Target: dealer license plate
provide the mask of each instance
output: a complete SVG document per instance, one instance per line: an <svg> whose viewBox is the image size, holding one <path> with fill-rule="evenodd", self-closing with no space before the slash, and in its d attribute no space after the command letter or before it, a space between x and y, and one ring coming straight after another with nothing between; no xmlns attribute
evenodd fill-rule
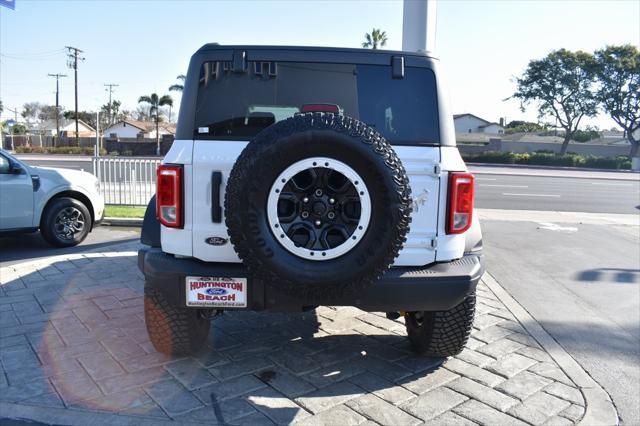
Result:
<svg viewBox="0 0 640 426"><path fill-rule="evenodd" d="M233 307L238 308L247 306L247 278L207 277L188 276L186 279L186 302L187 306L200 307L217 307L215 308Z"/></svg>

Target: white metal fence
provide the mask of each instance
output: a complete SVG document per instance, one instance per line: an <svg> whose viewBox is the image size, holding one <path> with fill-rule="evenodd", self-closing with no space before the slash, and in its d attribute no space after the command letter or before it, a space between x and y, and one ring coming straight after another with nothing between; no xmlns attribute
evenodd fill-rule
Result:
<svg viewBox="0 0 640 426"><path fill-rule="evenodd" d="M161 163L161 159L117 158L93 158L93 174L98 178L103 196L106 204L127 205L146 206L151 197L155 194L156 182L156 168Z"/></svg>

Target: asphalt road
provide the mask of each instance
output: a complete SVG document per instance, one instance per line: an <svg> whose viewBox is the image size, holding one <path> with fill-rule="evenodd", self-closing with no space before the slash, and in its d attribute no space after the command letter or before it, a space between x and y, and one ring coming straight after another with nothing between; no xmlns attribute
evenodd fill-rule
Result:
<svg viewBox="0 0 640 426"><path fill-rule="evenodd" d="M45 160L44 156L17 155L17 158L26 163L33 166L51 167L58 168L63 168L88 171L88 172L92 172L93 167L90 159L79 157L73 157L73 158L57 155L49 155Z"/></svg>
<svg viewBox="0 0 640 426"><path fill-rule="evenodd" d="M639 226L600 225L573 223L558 223L556 227L536 223L536 213L521 212L530 216L531 221L506 221L486 220L482 222L484 243L488 270L496 279L610 394L624 423L632 425L640 424L640 230Z"/></svg>
<svg viewBox="0 0 640 426"><path fill-rule="evenodd" d="M615 213L632 214L640 212L640 181L608 180L593 178L577 178L542 176L522 176L498 174L476 174L476 207L483 208L518 210L563 211L601 213ZM598 176L596 171L593 176Z"/></svg>

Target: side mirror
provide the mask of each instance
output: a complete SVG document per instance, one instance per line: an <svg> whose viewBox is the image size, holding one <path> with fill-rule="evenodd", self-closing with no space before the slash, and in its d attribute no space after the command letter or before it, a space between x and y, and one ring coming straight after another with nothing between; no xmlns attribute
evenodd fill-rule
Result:
<svg viewBox="0 0 640 426"><path fill-rule="evenodd" d="M25 173L24 168L18 163L12 162L10 165L9 169L9 173L12 174L19 175Z"/></svg>

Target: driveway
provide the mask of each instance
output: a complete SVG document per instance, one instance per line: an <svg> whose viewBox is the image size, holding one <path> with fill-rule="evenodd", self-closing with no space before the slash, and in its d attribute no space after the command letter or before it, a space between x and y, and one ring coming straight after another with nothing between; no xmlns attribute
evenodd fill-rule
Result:
<svg viewBox="0 0 640 426"><path fill-rule="evenodd" d="M165 422L220 424L424 424L574 424L586 414L592 420L611 406L605 400L592 400L595 384L587 384L575 367L562 364L563 354L539 344L545 340L533 318L513 315L521 309L490 276L478 288L477 315L469 345L459 356L445 360L415 356L410 349L402 321L390 321L381 313L367 313L354 308L322 307L307 313L284 314L245 312L226 313L214 319L207 349L192 357L172 358L156 352L147 338L143 313L143 280L136 266L137 243L124 243L88 252L53 257L0 268L0 358L3 373L0 377L0 413L4 416L61 424L159 424Z"/></svg>

